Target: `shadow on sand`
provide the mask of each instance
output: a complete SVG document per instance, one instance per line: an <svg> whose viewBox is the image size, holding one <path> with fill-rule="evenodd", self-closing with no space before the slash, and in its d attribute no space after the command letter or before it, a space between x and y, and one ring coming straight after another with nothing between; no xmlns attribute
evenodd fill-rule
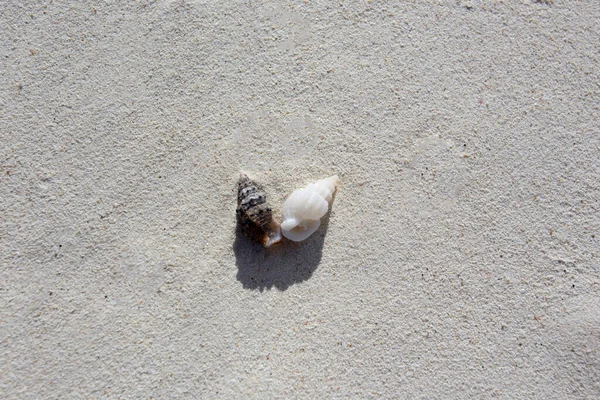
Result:
<svg viewBox="0 0 600 400"><path fill-rule="evenodd" d="M251 241L242 234L239 224L236 228L236 239L233 246L238 271L237 278L242 284L244 288L262 291L274 287L283 291L292 285L309 279L320 263L324 241L329 222L329 211L322 219L321 225L315 233L303 242L295 243L284 238L281 242L267 249L258 244Z"/></svg>

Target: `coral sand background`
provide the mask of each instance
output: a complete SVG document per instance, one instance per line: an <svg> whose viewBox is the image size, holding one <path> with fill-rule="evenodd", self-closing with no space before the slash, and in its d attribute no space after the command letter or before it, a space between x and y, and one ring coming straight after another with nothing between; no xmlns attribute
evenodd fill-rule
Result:
<svg viewBox="0 0 600 400"><path fill-rule="evenodd" d="M0 11L0 398L17 398L513 398L576 399L600 397L600 69L598 1L365 1L227 2L189 1L26 2L3 0ZM320 230L304 243L284 243L268 252L249 242L235 230L235 183L242 168L262 183L276 212L291 190L337 173L344 181Z"/></svg>

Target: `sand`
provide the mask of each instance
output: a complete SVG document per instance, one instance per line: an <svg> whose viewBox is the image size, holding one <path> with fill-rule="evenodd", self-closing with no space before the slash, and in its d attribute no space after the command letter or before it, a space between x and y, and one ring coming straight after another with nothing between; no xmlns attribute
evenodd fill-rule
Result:
<svg viewBox="0 0 600 400"><path fill-rule="evenodd" d="M0 1L0 398L486 398L591 399L600 397L600 8L597 1L572 1L288 2L130 1L112 2L27 2ZM286 195L310 182L336 173L343 179L330 211L318 232L301 244L285 242L267 252L235 233L235 184L241 168L262 183L278 216Z"/></svg>

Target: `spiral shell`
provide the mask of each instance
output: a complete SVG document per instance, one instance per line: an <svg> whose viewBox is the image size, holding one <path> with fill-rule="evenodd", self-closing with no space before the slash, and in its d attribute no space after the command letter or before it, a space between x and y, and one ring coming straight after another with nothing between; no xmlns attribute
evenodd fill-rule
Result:
<svg viewBox="0 0 600 400"><path fill-rule="evenodd" d="M261 244L265 247L269 247L281 240L281 233L279 224L273 219L271 207L266 203L266 196L262 188L248 177L244 172L241 172L237 185L238 193L238 204L236 212L238 221L244 234L251 239Z"/></svg>
<svg viewBox="0 0 600 400"><path fill-rule="evenodd" d="M296 242L304 240L314 233L317 230L321 223L320 219L327 213L333 194L340 182L339 177L336 175L327 178L319 180L305 187L294 191L283 204L283 221L281 225L282 235L291 240Z"/></svg>

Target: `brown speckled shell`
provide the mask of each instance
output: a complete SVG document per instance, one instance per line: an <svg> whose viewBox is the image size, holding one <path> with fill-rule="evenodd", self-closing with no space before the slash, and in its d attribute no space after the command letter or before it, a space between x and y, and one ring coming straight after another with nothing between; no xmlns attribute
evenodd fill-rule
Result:
<svg viewBox="0 0 600 400"><path fill-rule="evenodd" d="M266 197L262 188L255 182L250 179L246 174L242 173L237 183L238 197L237 195L238 204L236 212L238 221L244 234L251 239L267 247L281 240L279 224L273 219L271 207L267 204Z"/></svg>

